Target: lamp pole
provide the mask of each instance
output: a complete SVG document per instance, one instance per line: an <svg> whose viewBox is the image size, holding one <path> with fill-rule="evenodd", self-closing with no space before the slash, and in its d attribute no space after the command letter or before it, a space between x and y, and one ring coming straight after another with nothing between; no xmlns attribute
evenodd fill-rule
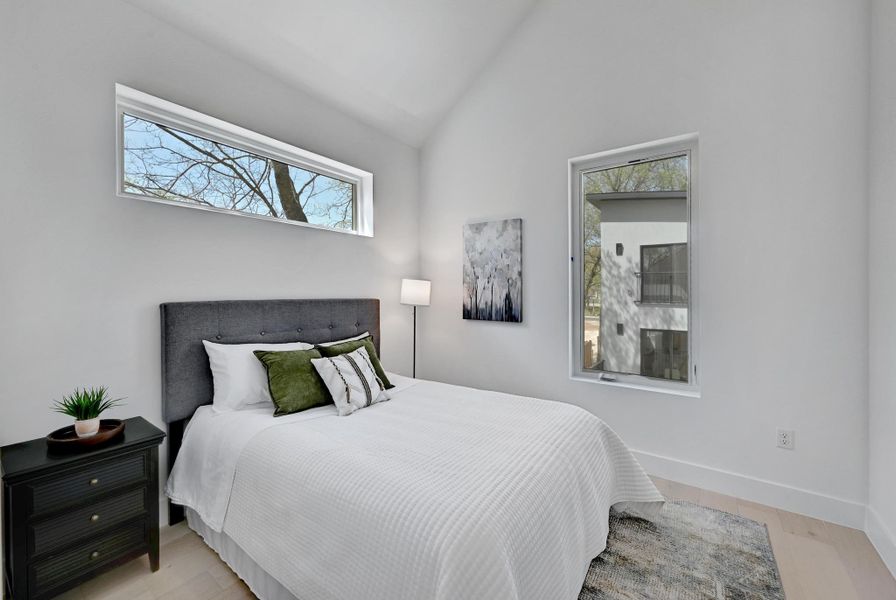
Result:
<svg viewBox="0 0 896 600"><path fill-rule="evenodd" d="M412 346L413 350L412 359L412 377L416 378L416 315L418 306L430 306L430 298L431 282L427 280L402 279L401 284L400 303L406 305L411 305L413 310L413 335Z"/></svg>
<svg viewBox="0 0 896 600"><path fill-rule="evenodd" d="M412 377L415 378L416 376L416 310L417 306L415 304L413 307L413 349L412 372Z"/></svg>

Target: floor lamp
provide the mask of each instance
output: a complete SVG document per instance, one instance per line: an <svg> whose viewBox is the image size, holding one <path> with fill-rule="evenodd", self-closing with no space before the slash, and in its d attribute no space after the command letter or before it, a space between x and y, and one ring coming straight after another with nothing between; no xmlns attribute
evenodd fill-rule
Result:
<svg viewBox="0 0 896 600"><path fill-rule="evenodd" d="M430 300L431 282L427 280L401 279L401 304L413 306L413 359L412 376L416 378L416 310L417 306L430 306Z"/></svg>

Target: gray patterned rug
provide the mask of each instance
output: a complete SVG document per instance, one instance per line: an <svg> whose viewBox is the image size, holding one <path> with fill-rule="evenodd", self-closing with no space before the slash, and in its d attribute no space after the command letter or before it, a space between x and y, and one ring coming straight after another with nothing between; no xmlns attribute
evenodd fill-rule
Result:
<svg viewBox="0 0 896 600"><path fill-rule="evenodd" d="M666 502L659 517L652 522L623 514L611 513L608 548L592 562L578 600L784 600L784 593L765 525L746 518L680 501Z"/></svg>

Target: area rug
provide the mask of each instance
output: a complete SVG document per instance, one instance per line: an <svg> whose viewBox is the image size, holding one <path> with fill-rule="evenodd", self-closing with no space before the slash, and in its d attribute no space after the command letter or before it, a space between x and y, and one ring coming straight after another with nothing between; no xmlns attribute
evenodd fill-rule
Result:
<svg viewBox="0 0 896 600"><path fill-rule="evenodd" d="M608 548L592 562L578 600L783 600L785 596L765 525L743 517L681 501L666 502L658 518L649 521L621 513L611 513Z"/></svg>

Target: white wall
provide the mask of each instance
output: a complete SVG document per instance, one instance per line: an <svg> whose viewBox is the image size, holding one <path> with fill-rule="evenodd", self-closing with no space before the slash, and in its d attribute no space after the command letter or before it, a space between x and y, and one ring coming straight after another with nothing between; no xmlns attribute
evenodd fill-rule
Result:
<svg viewBox="0 0 896 600"><path fill-rule="evenodd" d="M113 393L127 396L126 406L112 412L117 417L140 415L161 426L158 304L166 301L245 298L378 297L382 302L382 349L387 368L410 372L411 319L409 311L398 304L399 278L418 275L417 231L418 151L357 122L229 56L216 51L121 1L91 0L87 2L3 2L0 17L0 119L0 182L0 370L0 444L41 436L69 421L49 410L50 401L80 385L108 385ZM116 197L114 83L119 82L375 173L375 238L367 238Z"/></svg>
<svg viewBox="0 0 896 600"><path fill-rule="evenodd" d="M644 304L636 301L641 295L639 287L643 283L636 274L642 271L641 245L684 243L688 241L687 215L688 209L686 200L655 199L599 200L602 274L601 284L600 351L605 370L620 373L640 374L642 352L641 329L688 331L688 308L675 305ZM623 256L616 255L616 246L620 242L623 246ZM682 376L688 378L689 368L684 364ZM623 324L623 335L617 334L617 324Z"/></svg>
<svg viewBox="0 0 896 600"><path fill-rule="evenodd" d="M896 37L896 3L891 0L875 0L872 4L871 106L870 123L870 182L869 199L870 244L869 261L870 290L869 305L870 382L870 408L869 503L868 534L896 575L896 468L893 461L896 456L896 325L896 192Z"/></svg>
<svg viewBox="0 0 896 600"><path fill-rule="evenodd" d="M779 2L771 0L729 2L618 0L591 3L559 0L542 2L422 149L421 275L433 280L433 304L423 311L419 372L424 377L567 401L588 408L614 427L653 472L861 527L866 497L867 391L866 154L868 12L866 3L841 0ZM568 293L567 158L690 132L700 133L699 267L702 332L700 400L568 380ZM518 325L461 320L461 226L467 219L524 218L524 324ZM796 451L775 448L775 426L796 429Z"/></svg>

